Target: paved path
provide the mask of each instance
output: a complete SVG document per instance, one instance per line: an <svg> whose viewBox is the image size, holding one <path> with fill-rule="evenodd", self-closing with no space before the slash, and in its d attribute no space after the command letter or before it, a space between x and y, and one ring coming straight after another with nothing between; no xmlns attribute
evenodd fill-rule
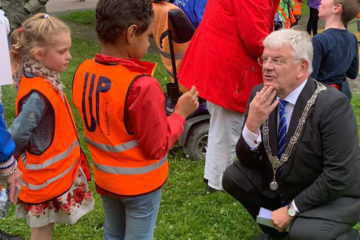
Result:
<svg viewBox="0 0 360 240"><path fill-rule="evenodd" d="M49 13L56 12L61 12L74 10L85 9L95 9L96 5L98 0L87 0L83 1L77 0L51 0L47 2L46 6L47 10Z"/></svg>

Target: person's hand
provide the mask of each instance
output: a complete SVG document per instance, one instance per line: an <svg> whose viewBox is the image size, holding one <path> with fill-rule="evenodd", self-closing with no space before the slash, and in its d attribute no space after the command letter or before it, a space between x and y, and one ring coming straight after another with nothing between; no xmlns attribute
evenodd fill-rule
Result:
<svg viewBox="0 0 360 240"><path fill-rule="evenodd" d="M185 93L179 98L174 111L185 118L186 118L189 116L198 109L199 105L198 98L198 92L195 87L196 86L192 86L191 90Z"/></svg>
<svg viewBox="0 0 360 240"><path fill-rule="evenodd" d="M9 195L10 201L11 203L15 203L18 195L20 193L22 184L22 172L17 168L13 174L7 178L7 179L9 186Z"/></svg>
<svg viewBox="0 0 360 240"><path fill-rule="evenodd" d="M284 206L272 212L272 220L275 227L279 232L283 232L288 225L290 225L294 218L294 217L289 216L287 206Z"/></svg>
<svg viewBox="0 0 360 240"><path fill-rule="evenodd" d="M276 90L271 86L264 86L261 91L256 93L256 95L251 102L249 106L249 110L247 119L246 123L246 127L252 132L257 134L259 131L260 127L265 121L277 105L278 103L278 99L274 99L276 95Z"/></svg>

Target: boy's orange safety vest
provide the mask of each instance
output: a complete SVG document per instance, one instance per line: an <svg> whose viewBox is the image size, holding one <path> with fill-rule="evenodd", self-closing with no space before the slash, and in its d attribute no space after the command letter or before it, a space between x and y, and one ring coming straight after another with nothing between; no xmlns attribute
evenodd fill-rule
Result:
<svg viewBox="0 0 360 240"><path fill-rule="evenodd" d="M79 170L80 164L80 146L78 141L72 114L65 95L63 100L61 95L53 88L51 84L44 79L39 77L28 78L24 76L21 81L19 86L19 90L16 101L16 115L18 115L21 108L19 104L25 96L34 91L40 92L50 103L54 110L55 118L55 123L52 143L42 154L38 155L30 153L26 148L25 153L21 155L18 162L18 166L23 174L23 185L19 197L20 200L28 203L41 203L59 196L69 189L73 183Z"/></svg>
<svg viewBox="0 0 360 240"><path fill-rule="evenodd" d="M132 134L128 132L125 121L125 108L128 90L132 83L141 73L132 71L121 65L108 65L96 62L93 60L86 60L80 65L75 73L73 84L73 100L74 104L79 111L83 121L84 129L86 140L92 154L95 183L101 188L112 193L125 196L134 196L150 192L157 189L163 185L167 179L168 167L168 163L166 154L162 159L148 159L143 153L136 138ZM143 119L145 125L147 119Z"/></svg>
<svg viewBox="0 0 360 240"><path fill-rule="evenodd" d="M153 25L153 35L157 46L160 51L160 55L163 63L169 75L172 82L174 82L173 70L171 60L170 48L169 41L169 36L162 37L165 32L170 28L171 28L168 17L168 13L172 10L176 10L183 11L174 4L162 1L158 3L153 3L154 16ZM179 69L180 64L186 51L190 41L183 43L177 43L173 41L174 52L175 54L176 68ZM188 90L183 85L179 84L180 91L184 92Z"/></svg>

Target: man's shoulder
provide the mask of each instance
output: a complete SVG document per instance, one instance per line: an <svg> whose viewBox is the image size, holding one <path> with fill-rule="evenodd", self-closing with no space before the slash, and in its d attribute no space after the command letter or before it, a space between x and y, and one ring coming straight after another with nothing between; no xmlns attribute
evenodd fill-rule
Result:
<svg viewBox="0 0 360 240"><path fill-rule="evenodd" d="M261 90L264 86L264 84L259 84L252 88L250 95L249 100L252 100L255 96L256 92L262 91Z"/></svg>
<svg viewBox="0 0 360 240"><path fill-rule="evenodd" d="M316 106L321 108L324 109L330 109L330 110L336 106L342 107L346 107L345 108L350 106L350 103L347 97L337 89L331 86L325 84L319 83L326 87L326 89L320 92L318 95L316 102Z"/></svg>
<svg viewBox="0 0 360 240"><path fill-rule="evenodd" d="M252 90L252 92L256 92L261 90L264 86L264 84L259 84L255 86Z"/></svg>
<svg viewBox="0 0 360 240"><path fill-rule="evenodd" d="M312 79L312 81L314 81L326 88L326 89L321 92L323 92L322 96L327 98L330 99L335 99L344 98L346 99L347 97L343 94L339 90L334 87L331 86L327 84L322 83Z"/></svg>

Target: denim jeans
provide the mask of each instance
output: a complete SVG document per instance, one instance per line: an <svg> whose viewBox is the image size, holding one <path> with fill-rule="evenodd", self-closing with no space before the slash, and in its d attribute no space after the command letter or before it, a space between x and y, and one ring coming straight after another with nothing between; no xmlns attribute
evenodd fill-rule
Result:
<svg viewBox="0 0 360 240"><path fill-rule="evenodd" d="M104 240L152 240L161 198L161 189L160 189L148 194L135 197L121 198L106 196L101 196L104 210Z"/></svg>

